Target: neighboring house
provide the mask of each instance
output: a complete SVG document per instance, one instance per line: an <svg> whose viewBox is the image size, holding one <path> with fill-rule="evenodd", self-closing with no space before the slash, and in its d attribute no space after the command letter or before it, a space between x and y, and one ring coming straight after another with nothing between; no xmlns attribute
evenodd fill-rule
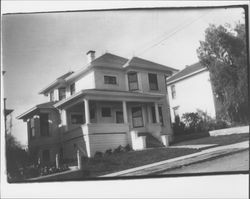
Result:
<svg viewBox="0 0 250 199"><path fill-rule="evenodd" d="M133 149L138 150L145 148L145 136L149 135L153 136L160 142L167 144L167 138L171 139L172 134L166 84L166 77L171 76L175 69L136 57L128 60L122 57L107 53L95 59L95 52L90 50L87 54L89 61L88 65L77 72L69 72L58 78L39 92L48 97L48 102L38 105L17 117L27 122L28 134L28 142L29 150L36 154L42 161L54 161L57 153L63 159L75 159L77 149L85 156L91 157L98 151L104 152L108 149L114 149L120 145L125 147L128 143Z"/></svg>
<svg viewBox="0 0 250 199"><path fill-rule="evenodd" d="M215 108L214 97L210 80L209 72L207 68L202 66L200 63L195 63L195 64L188 66L184 69L176 73L172 76L167 79L167 88L168 88L171 117L172 122L174 122L177 115L181 118L184 113L191 112L195 112L199 109L205 112L212 117L215 118L216 114Z"/></svg>

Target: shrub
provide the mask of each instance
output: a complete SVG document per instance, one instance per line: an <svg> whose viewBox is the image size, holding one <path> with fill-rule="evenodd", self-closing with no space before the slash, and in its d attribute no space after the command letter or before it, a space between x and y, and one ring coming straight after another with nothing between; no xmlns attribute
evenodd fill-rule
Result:
<svg viewBox="0 0 250 199"><path fill-rule="evenodd" d="M127 152L132 150L132 148L128 143L124 148L125 151Z"/></svg>
<svg viewBox="0 0 250 199"><path fill-rule="evenodd" d="M94 156L94 158L101 158L103 155L103 153L99 151L97 151Z"/></svg>
<svg viewBox="0 0 250 199"><path fill-rule="evenodd" d="M120 153L124 151L124 147L122 147L121 145L119 146L115 149L114 148L114 153Z"/></svg>
<svg viewBox="0 0 250 199"><path fill-rule="evenodd" d="M112 149L108 149L105 151L105 155L111 155L112 153Z"/></svg>

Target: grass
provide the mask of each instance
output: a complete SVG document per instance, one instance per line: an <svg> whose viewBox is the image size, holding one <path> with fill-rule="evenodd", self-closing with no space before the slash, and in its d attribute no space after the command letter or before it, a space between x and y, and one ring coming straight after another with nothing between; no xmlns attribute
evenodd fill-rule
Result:
<svg viewBox="0 0 250 199"><path fill-rule="evenodd" d="M155 148L151 149L140 151L120 152L122 153L113 154L102 157L83 160L82 167L83 165L83 171L86 177L96 177L102 175L119 171L136 167L169 159L181 156L186 155L200 151L196 149L181 149L161 148Z"/></svg>
<svg viewBox="0 0 250 199"><path fill-rule="evenodd" d="M152 148L154 149L149 149L141 151L135 151L116 153L97 158L92 158L83 160L83 176L88 177L95 177L111 173L144 165L157 162L174 158L190 154L201 151L201 150L197 149L181 148ZM173 144L174 146L181 145L208 144L226 145L244 141L249 140L249 133L244 134L237 134L227 135L212 137L208 137L191 140Z"/></svg>
<svg viewBox="0 0 250 199"><path fill-rule="evenodd" d="M214 136L202 138L185 141L183 141L173 144L173 146L187 145L209 144L226 145L233 144L235 143L249 140L249 133L245 133L241 134L234 134L228 135Z"/></svg>

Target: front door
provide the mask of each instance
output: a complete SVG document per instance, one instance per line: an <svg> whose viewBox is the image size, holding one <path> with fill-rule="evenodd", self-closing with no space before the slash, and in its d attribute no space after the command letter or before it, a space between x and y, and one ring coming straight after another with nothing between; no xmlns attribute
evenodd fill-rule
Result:
<svg viewBox="0 0 250 199"><path fill-rule="evenodd" d="M139 127L143 127L144 125L143 120L142 107L140 106L136 107L132 107L132 119L133 127L135 128Z"/></svg>

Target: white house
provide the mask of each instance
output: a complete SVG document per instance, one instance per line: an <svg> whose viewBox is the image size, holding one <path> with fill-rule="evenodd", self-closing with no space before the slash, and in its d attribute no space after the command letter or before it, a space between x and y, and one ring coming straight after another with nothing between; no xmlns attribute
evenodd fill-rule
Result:
<svg viewBox="0 0 250 199"><path fill-rule="evenodd" d="M214 97L210 80L209 72L207 68L202 66L200 63L195 63L195 64L188 66L167 79L167 87L169 95L169 99L171 116L172 123L175 121L175 116L179 115L181 119L181 117L184 113L191 112L195 112L199 109L205 112L209 115L214 118L216 115Z"/></svg>
<svg viewBox="0 0 250 199"><path fill-rule="evenodd" d="M38 93L48 96L48 102L43 103L35 106L18 117L27 122L28 140L29 150L32 152L44 162L54 161L57 153L62 159L67 158L76 159L76 150L79 150L83 156L91 157L98 151L104 152L108 149L114 149L120 145L125 147L128 143L133 149L138 150L146 148L146 144L145 139L152 136L159 142L167 145L168 139L172 139L172 133L169 110L166 82L166 78L178 70L166 66L155 63L136 57L129 59L107 53L95 59L95 51L89 51L87 55L89 59L89 63L79 71L75 72L69 72L58 78Z"/></svg>

